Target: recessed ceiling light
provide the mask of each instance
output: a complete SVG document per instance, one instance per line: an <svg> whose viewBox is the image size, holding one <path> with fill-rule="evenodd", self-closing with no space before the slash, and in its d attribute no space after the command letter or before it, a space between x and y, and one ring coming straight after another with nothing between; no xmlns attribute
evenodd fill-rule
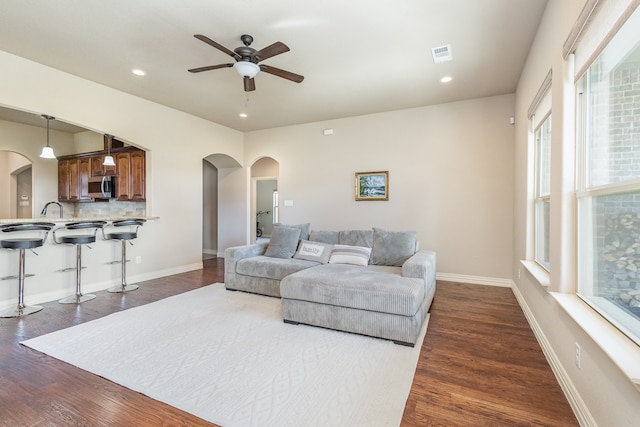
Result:
<svg viewBox="0 0 640 427"><path fill-rule="evenodd" d="M451 82L453 79L453 77L449 76L445 76L440 79L440 82L445 83Z"/></svg>
<svg viewBox="0 0 640 427"><path fill-rule="evenodd" d="M246 118L249 116L245 113L241 113L238 115L242 118Z"/></svg>
<svg viewBox="0 0 640 427"><path fill-rule="evenodd" d="M144 71L140 69L132 69L131 72L136 75L138 76L142 76L146 75L145 71Z"/></svg>

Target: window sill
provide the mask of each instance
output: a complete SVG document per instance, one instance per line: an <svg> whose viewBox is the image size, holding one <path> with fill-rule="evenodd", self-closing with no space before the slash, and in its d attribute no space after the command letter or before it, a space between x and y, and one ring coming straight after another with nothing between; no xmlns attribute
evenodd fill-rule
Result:
<svg viewBox="0 0 640 427"><path fill-rule="evenodd" d="M553 292L549 292L553 297L563 308L584 330L630 380L639 392L640 390L640 364L637 363L640 359L640 348L610 323L591 308L576 295Z"/></svg>
<svg viewBox="0 0 640 427"><path fill-rule="evenodd" d="M550 286L549 273L538 264L534 261L522 260L520 262L541 286L548 291Z"/></svg>

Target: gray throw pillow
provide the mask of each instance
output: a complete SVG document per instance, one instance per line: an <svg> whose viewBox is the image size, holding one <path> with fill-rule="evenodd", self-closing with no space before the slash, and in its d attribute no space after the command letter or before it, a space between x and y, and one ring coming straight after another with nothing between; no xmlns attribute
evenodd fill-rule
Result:
<svg viewBox="0 0 640 427"><path fill-rule="evenodd" d="M339 244L343 245L358 246L372 248L373 230L345 230L339 232Z"/></svg>
<svg viewBox="0 0 640 427"><path fill-rule="evenodd" d="M298 249L293 258L318 262L322 264L327 264L331 255L333 245L320 242L302 240L299 245Z"/></svg>
<svg viewBox="0 0 640 427"><path fill-rule="evenodd" d="M269 244L265 253L265 256L279 258L291 258L296 251L298 244L300 233L300 229L280 226L273 227L273 230Z"/></svg>
<svg viewBox="0 0 640 427"><path fill-rule="evenodd" d="M330 244L339 244L339 232L337 231L313 230L310 232L309 241L320 242Z"/></svg>
<svg viewBox="0 0 640 427"><path fill-rule="evenodd" d="M417 245L416 232L414 231L393 232L373 227L373 244L371 260L371 265L400 266L416 252Z"/></svg>
<svg viewBox="0 0 640 427"><path fill-rule="evenodd" d="M310 223L298 224L291 225L291 224L276 223L274 226L280 226L292 228L296 228L300 229L300 234L299 239L302 240L307 240L309 239L310 229Z"/></svg>

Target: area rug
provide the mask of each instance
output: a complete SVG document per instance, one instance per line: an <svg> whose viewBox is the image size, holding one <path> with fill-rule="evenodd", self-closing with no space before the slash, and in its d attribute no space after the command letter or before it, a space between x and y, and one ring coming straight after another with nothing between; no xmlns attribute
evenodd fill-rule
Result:
<svg viewBox="0 0 640 427"><path fill-rule="evenodd" d="M427 323L415 348L396 345L389 341L302 325L285 324L281 318L280 299L225 290L223 284L214 284L22 342L27 346L221 426L396 426L400 424L412 382Z"/></svg>

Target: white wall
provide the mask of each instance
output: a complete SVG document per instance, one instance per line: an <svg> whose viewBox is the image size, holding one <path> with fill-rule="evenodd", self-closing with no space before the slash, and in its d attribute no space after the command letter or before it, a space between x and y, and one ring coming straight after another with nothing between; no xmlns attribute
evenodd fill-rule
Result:
<svg viewBox="0 0 640 427"><path fill-rule="evenodd" d="M239 165L243 165L243 133L181 112L44 66L10 54L0 51L0 105L29 112L54 115L58 120L82 126L100 133L109 133L131 142L147 150L147 215L157 216L161 219L145 224L134 246L129 248L132 254L144 256L142 264L130 263L128 273L135 281L201 267L202 252L202 159L216 153L222 153L234 159ZM40 256L27 255L27 269L37 275L27 280L25 301L29 304L52 300L74 290L73 277L55 271L74 264L68 253L74 249L63 250L49 245L40 250ZM118 257L119 249L114 242L98 242L92 251L86 251L88 269L83 274L83 282L86 290L103 289L119 280L119 268L103 264ZM15 274L18 263L17 253L3 250L0 253L0 276ZM236 183L236 192L232 193L230 216L245 211L247 204L246 188ZM0 289L0 306L8 307L17 301L17 284L6 282ZM38 181L37 157L40 152L27 155L34 163L34 183ZM37 139L45 141L45 130L38 129ZM57 178L50 185L57 196ZM51 168L57 170L57 162L50 162ZM34 199L36 209L43 203Z"/></svg>
<svg viewBox="0 0 640 427"><path fill-rule="evenodd" d="M583 329L567 313L558 303L519 263L527 256L528 129L527 110L549 70L553 70L552 97L553 130L552 141L551 232L550 236L551 274L551 289L558 291L570 291L575 288L575 202L572 185L574 152L572 135L573 123L573 77L569 75L569 64L561 59L562 46L585 2L581 1L550 0L521 77L516 95L516 138L514 158L514 230L512 268L517 293L522 297L521 303L533 318L529 321L538 328L537 332L552 354L551 364L562 375L561 382L570 393L569 400L578 410L578 418L585 425L614 426L637 426L640 419L640 395L631 382ZM581 345L582 362L579 370L574 363L574 342Z"/></svg>
<svg viewBox="0 0 640 427"><path fill-rule="evenodd" d="M290 223L310 222L313 229L339 229L381 227L396 230L416 229L421 247L437 250L439 278L463 276L467 279L511 283L512 245L513 149L514 127L509 124L509 117L514 115L514 95L505 95L454 103L253 132L246 135L246 158L248 164L264 156L273 157L280 165L278 182L281 222ZM389 201L355 201L355 172L389 171ZM332 136L323 136L323 129L334 129ZM283 206L284 200L293 200L293 207Z"/></svg>

